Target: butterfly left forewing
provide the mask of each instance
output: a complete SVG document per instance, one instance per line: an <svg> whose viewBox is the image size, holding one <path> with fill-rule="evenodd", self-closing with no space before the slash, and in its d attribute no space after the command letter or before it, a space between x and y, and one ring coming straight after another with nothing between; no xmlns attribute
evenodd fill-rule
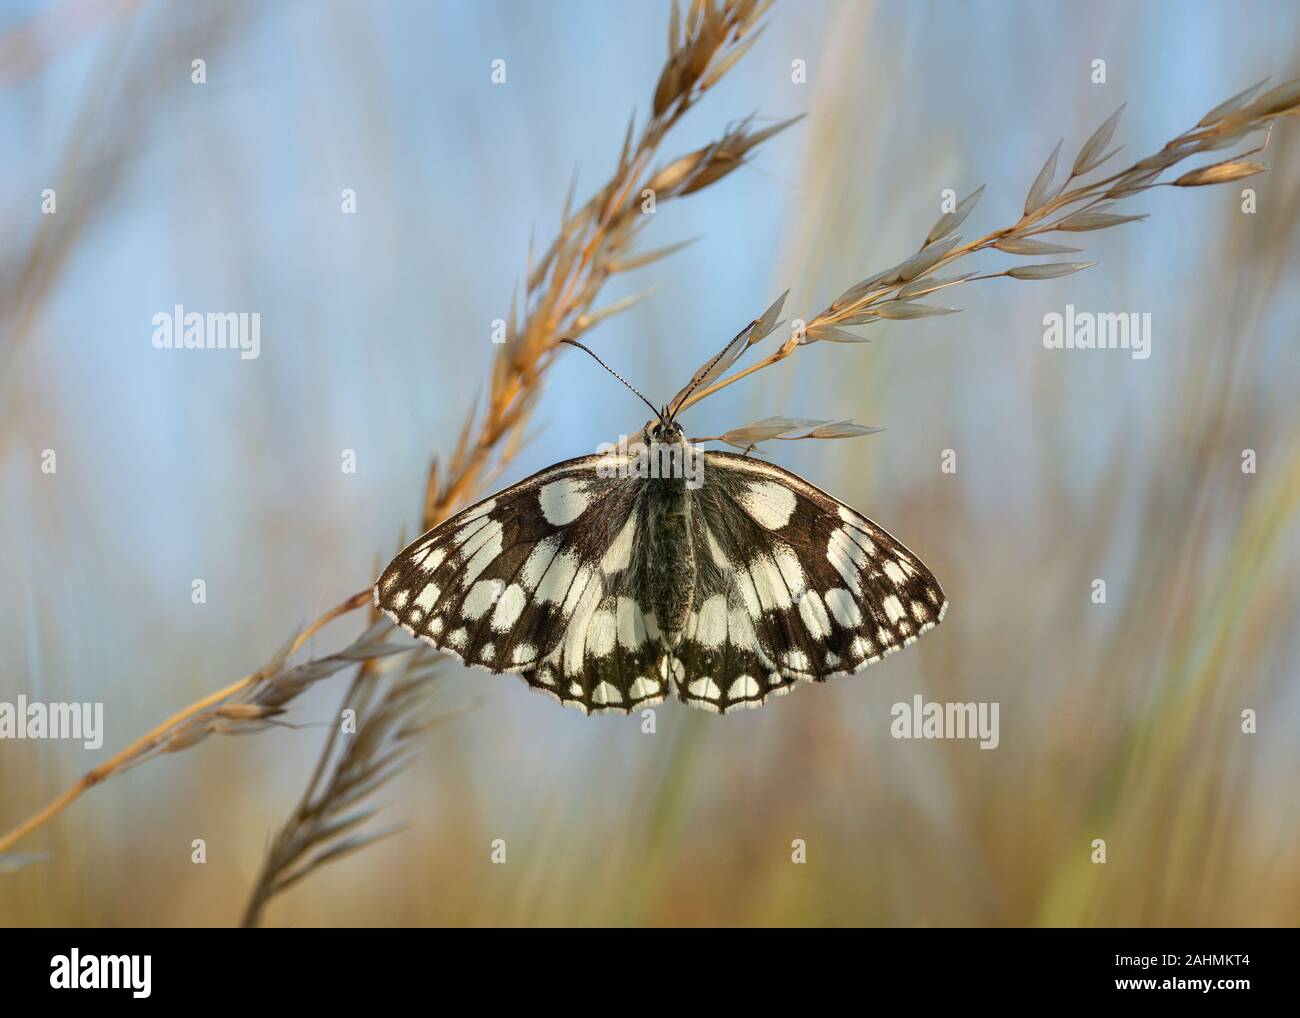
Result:
<svg viewBox="0 0 1300 1018"><path fill-rule="evenodd" d="M934 575L910 550L865 517L790 472L758 460L727 453L709 452L705 458L704 482L693 501L697 582L691 620L676 652L679 696L695 705L720 712L760 704L770 695L786 692L797 680L818 681L856 671L913 641L941 620L948 604Z"/></svg>
<svg viewBox="0 0 1300 1018"><path fill-rule="evenodd" d="M375 604L406 631L470 664L496 672L518 672L533 688L585 711L628 710L663 697L663 684L653 678L660 652L637 596L638 546L645 480L618 475L617 453L584 457L558 464L461 511L411 544L384 570L375 587Z"/></svg>

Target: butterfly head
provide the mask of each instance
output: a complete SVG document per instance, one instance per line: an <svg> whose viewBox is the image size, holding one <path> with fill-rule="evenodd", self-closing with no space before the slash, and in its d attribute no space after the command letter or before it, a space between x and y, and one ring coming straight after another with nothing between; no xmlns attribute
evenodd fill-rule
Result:
<svg viewBox="0 0 1300 1018"><path fill-rule="evenodd" d="M648 444L676 445L685 442L684 429L668 413L666 409L660 414L658 419L647 422L643 430L644 436Z"/></svg>

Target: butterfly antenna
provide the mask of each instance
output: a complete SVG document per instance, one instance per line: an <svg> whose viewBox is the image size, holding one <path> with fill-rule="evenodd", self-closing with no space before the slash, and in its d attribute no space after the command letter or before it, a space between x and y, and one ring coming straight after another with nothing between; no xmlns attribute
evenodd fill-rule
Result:
<svg viewBox="0 0 1300 1018"><path fill-rule="evenodd" d="M610 367L598 356L586 346L572 339L562 338L559 342L576 347L586 352L598 363L649 406L652 411L661 422L664 418L661 411L656 409L648 399L619 373Z"/></svg>
<svg viewBox="0 0 1300 1018"><path fill-rule="evenodd" d="M677 400L671 410L670 418L675 417L680 411L689 397L723 357L742 334L752 328L755 323L751 323L743 329L711 360L698 373L695 379Z"/></svg>

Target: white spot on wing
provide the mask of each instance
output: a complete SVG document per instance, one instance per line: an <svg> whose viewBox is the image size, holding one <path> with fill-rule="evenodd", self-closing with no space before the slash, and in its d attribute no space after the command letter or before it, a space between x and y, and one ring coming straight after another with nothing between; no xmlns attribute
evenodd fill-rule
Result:
<svg viewBox="0 0 1300 1018"><path fill-rule="evenodd" d="M788 487L775 481L759 481L750 485L747 491L739 496L738 500L752 518L768 530L778 530L789 523L797 504L796 496Z"/></svg>
<svg viewBox="0 0 1300 1018"><path fill-rule="evenodd" d="M600 600L601 592L599 583L590 582L585 585L585 591L577 603L569 622L562 648L564 668L565 673L572 676L583 672L585 647L589 631L590 621L595 612ZM594 571L586 566L585 571L589 580Z"/></svg>
<svg viewBox="0 0 1300 1018"><path fill-rule="evenodd" d="M806 587L806 582L802 566L793 552L788 546L780 545L775 552L775 560L785 584L789 592L803 591Z"/></svg>
<svg viewBox="0 0 1300 1018"><path fill-rule="evenodd" d="M583 564L579 569L561 607L562 613L567 616L572 615L580 601L584 599L589 587L595 587L599 593L600 584L595 579L595 570L590 564Z"/></svg>
<svg viewBox="0 0 1300 1018"><path fill-rule="evenodd" d="M800 672L806 672L810 670L810 664L806 655L802 650L793 649L786 652L784 659L785 663L790 669Z"/></svg>
<svg viewBox="0 0 1300 1018"><path fill-rule="evenodd" d="M623 699L622 695L616 687L607 681L601 681L594 689L592 695L592 702L601 705L621 703Z"/></svg>
<svg viewBox="0 0 1300 1018"><path fill-rule="evenodd" d="M475 583L466 596L461 607L461 611L464 616L471 619L480 619L492 605L502 587L500 580L486 580Z"/></svg>
<svg viewBox="0 0 1300 1018"><path fill-rule="evenodd" d="M862 531L846 525L842 530L848 539L861 551L862 555L869 557L876 555L876 547L870 538ZM858 564L865 564L865 558L857 558Z"/></svg>
<svg viewBox="0 0 1300 1018"><path fill-rule="evenodd" d="M727 570L731 570L731 564L728 558L717 542L711 530L707 526L703 526L709 552L712 560L720 569Z"/></svg>
<svg viewBox="0 0 1300 1018"><path fill-rule="evenodd" d="M526 591L534 591L545 574L555 555L560 543L560 535L553 535L536 544L523 565L520 576L520 580Z"/></svg>
<svg viewBox="0 0 1300 1018"><path fill-rule="evenodd" d="M504 632L510 629L518 620L527 602L527 595L520 585L512 583L505 589L497 603L490 622L492 629L498 632Z"/></svg>
<svg viewBox="0 0 1300 1018"><path fill-rule="evenodd" d="M634 700L638 701L657 694L660 687L657 681L644 677L638 676L629 687L629 696Z"/></svg>
<svg viewBox="0 0 1300 1018"><path fill-rule="evenodd" d="M729 612L728 619L728 640L735 647L746 650L758 650L758 644L751 617L744 608L736 607Z"/></svg>
<svg viewBox="0 0 1300 1018"><path fill-rule="evenodd" d="M628 650L634 650L644 641L646 633L639 606L631 598L619 596L616 603L616 619L617 641L620 646Z"/></svg>
<svg viewBox="0 0 1300 1018"><path fill-rule="evenodd" d="M569 524L578 518L586 509L590 503L590 497L587 493L585 481L572 478L562 478L542 485L539 491L539 502L541 510L547 522L557 526Z"/></svg>
<svg viewBox="0 0 1300 1018"><path fill-rule="evenodd" d="M836 529L831 535L828 543L827 558L846 583L847 587L855 594L860 594L862 589L858 566L855 561L854 543L847 537L842 529Z"/></svg>
<svg viewBox="0 0 1300 1018"><path fill-rule="evenodd" d="M586 639L586 649L588 653L598 658L607 656L612 652L616 643L616 624L614 614L606 609L593 614L589 623Z"/></svg>
<svg viewBox="0 0 1300 1018"><path fill-rule="evenodd" d="M487 523L481 540L465 565L461 581L463 587L469 587L478 577L501 553L503 545L503 529L500 522L493 520ZM480 540L477 536L474 541L479 542Z"/></svg>
<svg viewBox="0 0 1300 1018"><path fill-rule="evenodd" d="M456 546L464 545L470 538L483 529L490 522L484 518L479 518L460 527L452 536L452 544Z"/></svg>
<svg viewBox="0 0 1300 1018"><path fill-rule="evenodd" d="M631 561L634 544L638 514L634 508L619 533L602 558L600 565L602 571L607 575L615 573L627 568Z"/></svg>
<svg viewBox="0 0 1300 1018"><path fill-rule="evenodd" d="M727 611L725 595L715 594L706 599L700 609L695 630L695 639L701 644L707 647L717 647L722 645L727 636Z"/></svg>
<svg viewBox="0 0 1300 1018"><path fill-rule="evenodd" d="M761 556L750 562L749 569L760 606L764 610L790 607L792 603L789 590L775 561L767 556Z"/></svg>
<svg viewBox="0 0 1300 1018"><path fill-rule="evenodd" d="M811 636L817 639L824 639L830 635L830 625L826 610L819 595L814 591L808 591L800 600L799 604L800 614L804 624Z"/></svg>
<svg viewBox="0 0 1300 1018"><path fill-rule="evenodd" d="M715 681L710 677L702 677L693 681L689 684L688 691L692 696L714 701L718 700L721 696L721 690Z"/></svg>
<svg viewBox="0 0 1300 1018"><path fill-rule="evenodd" d="M549 564L536 589L536 599L540 602L560 602L566 597L579 565L579 559L575 552L570 550L556 556Z"/></svg>
<svg viewBox="0 0 1300 1018"><path fill-rule="evenodd" d="M466 513L461 520L462 523L478 518L489 513L495 508L496 504L495 498L490 498L466 511Z"/></svg>
<svg viewBox="0 0 1300 1018"><path fill-rule="evenodd" d="M760 691L759 686L755 678L749 675L740 675L731 685L727 694L729 699L744 699L758 696Z"/></svg>
<svg viewBox="0 0 1300 1018"><path fill-rule="evenodd" d="M846 588L834 588L826 592L825 602L836 622L843 627L849 629L854 629L861 625L862 617L857 604L852 595Z"/></svg>
<svg viewBox="0 0 1300 1018"><path fill-rule="evenodd" d="M762 610L754 583L748 571L741 569L735 575L736 585L740 592L746 610L750 616L756 618L761 615Z"/></svg>

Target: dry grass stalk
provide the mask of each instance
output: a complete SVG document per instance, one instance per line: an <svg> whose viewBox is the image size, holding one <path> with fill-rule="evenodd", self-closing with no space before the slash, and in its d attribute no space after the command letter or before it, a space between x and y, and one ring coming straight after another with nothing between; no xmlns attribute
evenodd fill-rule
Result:
<svg viewBox="0 0 1300 1018"><path fill-rule="evenodd" d="M320 629L338 617L366 604L370 591L353 596L319 617L282 648L263 668L181 710L84 775L54 801L0 838L0 853L6 852L11 846L55 816L91 788L155 756L189 748L214 733L237 733L263 729L283 711L283 705L310 685L358 661L406 650L410 647L379 642L377 627L371 627L343 651L290 668L286 662Z"/></svg>
<svg viewBox="0 0 1300 1018"><path fill-rule="evenodd" d="M613 176L576 212L566 202L558 235L539 259L530 252L525 276L522 321L517 300L511 304L505 341L497 350L490 371L486 407L481 416L472 408L445 470L435 459L429 475L422 523L427 530L483 486L517 451L540 388L538 383L559 352L561 338L575 339L606 318L631 306L645 294L596 308L595 303L605 283L615 274L642 267L678 250L681 244L633 255L632 244L650 217L641 211L646 192L653 192L654 205L704 189L737 169L757 146L793 122L786 121L755 131L751 117L728 129L717 142L682 156L656 171L650 168L667 133L746 51L761 31L759 22L772 2L709 2L694 2L683 20L673 4L669 36L669 56L656 88L651 117L637 134L632 120Z"/></svg>
<svg viewBox="0 0 1300 1018"><path fill-rule="evenodd" d="M369 657L359 665L342 704L355 712L355 729L338 748L341 723L337 718L300 802L272 842L245 909L243 926L258 926L270 900L328 862L337 860L397 832L397 826L365 831L361 829L378 810L361 806L362 802L386 784L414 757L414 737L444 719L426 712L433 681L444 658L428 647L421 647L410 654L387 674L381 674L377 657ZM382 621L377 628L392 628Z"/></svg>
<svg viewBox="0 0 1300 1018"><path fill-rule="evenodd" d="M505 343L497 350L490 370L487 406L481 415L472 409L444 471L435 459L429 474L422 517L427 530L472 497L517 452L544 375L553 362L562 338L577 336L632 304L626 299L599 309L594 306L605 283L615 274L652 263L678 248L636 253L632 244L649 217L640 213L644 190L653 190L656 204L701 190L742 166L753 149L793 121L751 131L752 117L728 129L720 140L672 161L658 171L651 168L669 131L752 45L772 0L694 0L684 17L673 4L667 60L654 93L652 115L637 135L632 121L613 175L586 204L574 212L567 201L558 235L540 260L529 255L522 322L513 303ZM181 710L73 785L40 811L0 837L0 854L51 819L92 787L158 754L188 748L215 732L248 731L267 727L301 689L347 666L410 648L380 643L374 626L340 653L286 670L286 659L327 623L371 603L369 586L313 621L270 665Z"/></svg>
<svg viewBox="0 0 1300 1018"><path fill-rule="evenodd" d="M883 320L905 320L953 313L959 309L916 302L918 298L978 279L1007 278L1022 280L1054 279L1091 266L1093 262L1051 262L1015 267L989 274L967 273L943 279L935 276L941 269L969 255L992 249L1011 255L1038 256L1079 252L1078 248L1037 239L1046 234L1089 232L1144 219L1145 215L1111 213L1114 203L1159 186L1191 187L1231 182L1265 171L1266 167L1245 159L1268 146L1268 133L1258 146L1229 159L1192 170L1169 182L1158 179L1166 170L1192 156L1232 146L1261 130L1270 131L1275 118L1300 113L1300 78L1255 97L1264 81L1227 100L1157 152L1110 176L1083 184L1079 180L1120 151L1109 147L1123 106L1104 122L1083 145L1063 182L1053 187L1061 146L1059 142L1030 186L1020 221L964 244L955 233L983 194L982 186L938 220L917 252L901 263L853 285L765 358L696 392L685 402L686 407L792 354L797 348L821 341L854 343L867 341L847 328ZM749 336L752 347L766 334L757 328Z"/></svg>

